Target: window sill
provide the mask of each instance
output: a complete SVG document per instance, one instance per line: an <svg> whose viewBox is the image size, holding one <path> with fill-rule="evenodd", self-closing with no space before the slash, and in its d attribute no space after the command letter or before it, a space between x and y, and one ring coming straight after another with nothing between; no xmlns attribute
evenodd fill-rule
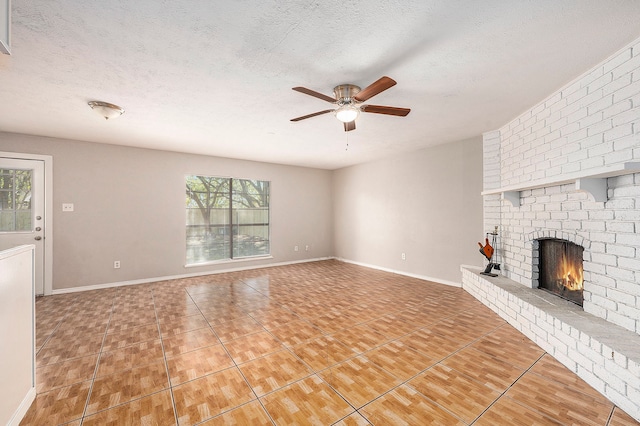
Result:
<svg viewBox="0 0 640 426"><path fill-rule="evenodd" d="M229 264L234 264L242 262L247 262L259 260L269 259L273 259L273 255L266 255L262 256L258 256L246 257L234 259L226 259L206 262L194 264L187 264L183 267L188 268L192 268L206 266Z"/></svg>

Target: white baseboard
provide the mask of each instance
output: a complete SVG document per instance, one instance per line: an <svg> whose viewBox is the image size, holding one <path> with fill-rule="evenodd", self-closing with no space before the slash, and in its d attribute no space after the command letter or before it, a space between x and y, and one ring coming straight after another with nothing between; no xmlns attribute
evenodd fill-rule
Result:
<svg viewBox="0 0 640 426"><path fill-rule="evenodd" d="M123 286L149 283L169 280L186 278L249 270L281 266L334 259L344 262L387 272L456 287L461 287L462 283L422 275L414 274L404 271L396 270L365 263L353 261L348 259L332 257L322 257L295 261L281 262L264 265L236 267L213 271L209 271L169 276L156 277L134 280L107 283L94 285L52 290L54 295L103 289Z"/></svg>
<svg viewBox="0 0 640 426"><path fill-rule="evenodd" d="M31 405L35 399L36 395L36 387L31 387L23 399L21 403L12 417L7 424L7 426L18 426L23 419Z"/></svg>
<svg viewBox="0 0 640 426"><path fill-rule="evenodd" d="M396 270L375 265L354 261L348 259L340 258L335 258L338 260L347 263L349 263L369 268L379 270L396 274L424 280L455 287L462 287L462 282L456 282L422 275L414 274L404 271Z"/></svg>
<svg viewBox="0 0 640 426"><path fill-rule="evenodd" d="M306 259L302 260L274 263L263 265L246 266L242 267L236 267L218 270L168 276L147 278L142 279L116 282L69 288L53 290L52 295L80 292L103 289L123 286L149 283L170 280L225 273L281 266L334 259L333 257L325 257L321 258Z"/></svg>

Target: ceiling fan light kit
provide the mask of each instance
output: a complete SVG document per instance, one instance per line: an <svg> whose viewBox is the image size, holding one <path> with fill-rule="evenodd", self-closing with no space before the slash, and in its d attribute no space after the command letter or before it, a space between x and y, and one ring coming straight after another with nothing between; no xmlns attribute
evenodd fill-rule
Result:
<svg viewBox="0 0 640 426"><path fill-rule="evenodd" d="M355 104L354 96L361 91L360 87L349 84L341 85L335 87L333 92L339 106L335 111L335 115L338 120L344 123L348 123L354 121L359 115L360 111L359 107Z"/></svg>
<svg viewBox="0 0 640 426"><path fill-rule="evenodd" d="M110 103L99 101L91 101L87 104L101 116L105 118L105 120L116 118L122 115L126 111L121 107Z"/></svg>
<svg viewBox="0 0 640 426"><path fill-rule="evenodd" d="M352 84L345 84L339 85L334 88L334 99L328 96L303 87L294 87L293 90L327 101L338 106L336 109L329 109L310 114L292 119L294 122L321 115L332 112L339 121L343 122L345 131L355 130L355 121L361 112L400 116L407 116L411 109L386 106L372 105L363 105L363 102L395 85L396 81L388 77L384 76L364 89Z"/></svg>
<svg viewBox="0 0 640 426"><path fill-rule="evenodd" d="M339 108L335 110L335 115L338 120L344 123L353 122L359 115L360 110L356 107L351 105L344 105L339 107Z"/></svg>

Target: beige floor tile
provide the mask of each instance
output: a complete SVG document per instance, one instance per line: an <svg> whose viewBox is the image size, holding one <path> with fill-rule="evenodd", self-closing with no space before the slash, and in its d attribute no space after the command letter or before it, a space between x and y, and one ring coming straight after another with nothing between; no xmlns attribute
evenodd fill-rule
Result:
<svg viewBox="0 0 640 426"><path fill-rule="evenodd" d="M309 320L312 324L326 333L334 333L340 330L351 327L357 324L358 320L354 317L347 314L336 312L327 312Z"/></svg>
<svg viewBox="0 0 640 426"><path fill-rule="evenodd" d="M319 302L315 302L303 301L305 302L287 304L287 308L289 309L300 317L308 319L318 316L318 313L322 311L325 307L325 305Z"/></svg>
<svg viewBox="0 0 640 426"><path fill-rule="evenodd" d="M191 316L196 315L202 315L197 305L193 304L188 306L180 306L156 307L155 311L158 322L170 322L174 320L178 320L183 317Z"/></svg>
<svg viewBox="0 0 640 426"><path fill-rule="evenodd" d="M617 407L616 407L613 412L608 426L640 426L640 422L636 421L630 416L626 413Z"/></svg>
<svg viewBox="0 0 640 426"><path fill-rule="evenodd" d="M364 324L363 327L366 327L373 331L381 333L390 339L396 339L409 333L416 330L416 326L393 314L389 314L373 320Z"/></svg>
<svg viewBox="0 0 640 426"><path fill-rule="evenodd" d="M613 404L600 395L595 397L583 393L577 390L545 378L529 371L504 394L520 404L553 418L564 424L575 424L583 426L594 425L605 425L613 408Z"/></svg>
<svg viewBox="0 0 640 426"><path fill-rule="evenodd" d="M265 396L261 400L268 413L277 425L302 425L306 424L321 425L329 425L352 413L354 409L328 385L318 377L314 375Z"/></svg>
<svg viewBox="0 0 640 426"><path fill-rule="evenodd" d="M488 327L482 324L469 324L460 320L458 315L446 318L429 326L430 329L445 337L447 340L457 341L466 345L491 332L496 328L492 327Z"/></svg>
<svg viewBox="0 0 640 426"><path fill-rule="evenodd" d="M47 392L56 388L67 386L80 382L93 379L96 369L98 358L97 354L43 366L36 369L36 389L37 393Z"/></svg>
<svg viewBox="0 0 640 426"><path fill-rule="evenodd" d="M248 297L237 301L237 306L246 312L253 311L259 309L263 309L271 307L277 307L281 306L265 297L259 296L260 297Z"/></svg>
<svg viewBox="0 0 640 426"><path fill-rule="evenodd" d="M174 398L180 425L191 425L209 419L255 399L255 395L240 373L236 368L230 368L180 385L173 388Z"/></svg>
<svg viewBox="0 0 640 426"><path fill-rule="evenodd" d="M256 401L252 401L237 408L233 409L200 424L200 426L269 426L274 425L260 403Z"/></svg>
<svg viewBox="0 0 640 426"><path fill-rule="evenodd" d="M428 398L456 415L469 424L475 419L500 396L500 393L452 369L440 364L435 366L408 382L409 385Z"/></svg>
<svg viewBox="0 0 640 426"><path fill-rule="evenodd" d="M184 317L196 315L201 315L200 311L196 304L192 302L188 304L168 304L160 306L156 305L156 312L158 320L162 322L170 322Z"/></svg>
<svg viewBox="0 0 640 426"><path fill-rule="evenodd" d="M249 314L265 328L268 330L284 326L290 323L300 320L300 317L296 315L293 312L280 308L270 309L266 311L257 311L249 312Z"/></svg>
<svg viewBox="0 0 640 426"><path fill-rule="evenodd" d="M69 386L38 394L25 416L20 424L24 426L29 425L58 425L78 419L82 417L90 387L91 387L91 381L86 381Z"/></svg>
<svg viewBox="0 0 640 426"><path fill-rule="evenodd" d="M102 349L103 352L111 351L147 341L159 339L158 327L155 323L133 328L107 334Z"/></svg>
<svg viewBox="0 0 640 426"><path fill-rule="evenodd" d="M359 356L351 359L318 373L320 377L324 380L334 389L338 392L355 408L359 408L391 389L399 385L401 381L395 378L384 370L363 356Z"/></svg>
<svg viewBox="0 0 640 426"><path fill-rule="evenodd" d="M172 357L167 360L167 365L172 386L210 374L234 366L234 363L221 344L209 346Z"/></svg>
<svg viewBox="0 0 640 426"><path fill-rule="evenodd" d="M333 426L370 426L371 424L360 414L356 412L333 424Z"/></svg>
<svg viewBox="0 0 640 426"><path fill-rule="evenodd" d="M210 304L200 307L203 315L208 322L213 327L217 324L235 320L252 318L244 311L237 306L226 304Z"/></svg>
<svg viewBox="0 0 640 426"><path fill-rule="evenodd" d="M265 328L259 323L250 317L220 323L213 326L213 330L221 341L225 342L236 339L243 336L260 332L264 332Z"/></svg>
<svg viewBox="0 0 640 426"><path fill-rule="evenodd" d="M453 316L444 319L430 326L430 327L447 333L447 335L451 335L468 337L469 342L496 330L497 328L506 324L503 320L498 321L486 321L482 318L473 318L469 316L467 312L462 311Z"/></svg>
<svg viewBox="0 0 640 426"><path fill-rule="evenodd" d="M73 337L81 334L85 335L100 334L104 334L107 328L109 321L109 316L103 315L105 316L89 317L84 316L73 319L65 319L60 322L55 332L57 335L64 334Z"/></svg>
<svg viewBox="0 0 640 426"><path fill-rule="evenodd" d="M152 308L151 311L132 315L115 316L111 318L107 332L109 334L147 325L156 324L156 318Z"/></svg>
<svg viewBox="0 0 640 426"><path fill-rule="evenodd" d="M471 347L498 358L507 359L509 363L523 369L527 369L533 365L544 353L542 349L529 339L511 326L503 326L493 331L471 345Z"/></svg>
<svg viewBox="0 0 640 426"><path fill-rule="evenodd" d="M353 357L357 356L356 352L350 349L336 339L330 336L324 336L292 347L291 350L308 365L317 372Z"/></svg>
<svg viewBox="0 0 640 426"><path fill-rule="evenodd" d="M383 368L400 380L405 381L433 365L435 361L428 357L412 349L408 346L399 341L393 341L389 343L365 353L364 356Z"/></svg>
<svg viewBox="0 0 640 426"><path fill-rule="evenodd" d="M150 340L128 346L124 348L101 353L96 377L101 377L136 367L138 367L163 360L163 353L161 341L157 340Z"/></svg>
<svg viewBox="0 0 640 426"><path fill-rule="evenodd" d="M464 425L464 423L414 390L406 386L400 386L365 406L360 411L373 425Z"/></svg>
<svg viewBox="0 0 640 426"><path fill-rule="evenodd" d="M271 302L267 307L251 308L243 307L243 310L249 314L250 316L258 321L262 319L275 318L282 315L286 316L292 314L293 312L287 309L280 304L275 302L274 298L266 298Z"/></svg>
<svg viewBox="0 0 640 426"><path fill-rule="evenodd" d="M530 371L560 384L571 388L575 390L588 395L596 399L601 397L600 393L590 386L583 380L564 366L558 361L548 354L545 354L531 369Z"/></svg>
<svg viewBox="0 0 640 426"><path fill-rule="evenodd" d="M283 350L248 362L239 366L240 369L258 397L262 396L270 392L310 375L312 373L307 366L288 350Z"/></svg>
<svg viewBox="0 0 640 426"><path fill-rule="evenodd" d="M472 348L465 348L443 361L442 365L452 368L493 389L499 392L503 392L517 380L524 370L513 366L504 360L496 358Z"/></svg>
<svg viewBox="0 0 640 426"><path fill-rule="evenodd" d="M110 409L105 410L91 416L85 417L82 424L85 426L103 426L107 425L120 426L136 426L141 425L170 426L175 425L176 420L169 390L165 390Z"/></svg>
<svg viewBox="0 0 640 426"><path fill-rule="evenodd" d="M411 348L437 361L441 360L462 348L469 342L465 339L455 338L452 339L436 332L430 328L424 328L399 339L399 341Z"/></svg>
<svg viewBox="0 0 640 426"><path fill-rule="evenodd" d="M99 353L104 338L104 334L76 335L72 337L68 336L57 336L54 334L38 353L36 357L36 361L38 367L71 359L78 358Z"/></svg>
<svg viewBox="0 0 640 426"><path fill-rule="evenodd" d="M380 332L369 328L367 324L363 324L353 327L347 328L331 334L331 336L338 340L351 350L358 353L363 353L385 344L391 339Z"/></svg>
<svg viewBox="0 0 640 426"><path fill-rule="evenodd" d="M494 426L503 424L513 426L559 426L564 424L536 411L531 410L507 397L502 397L485 412L477 421L472 424L475 426Z"/></svg>
<svg viewBox="0 0 640 426"><path fill-rule="evenodd" d="M312 339L322 336L325 333L308 322L303 320L296 320L285 325L270 330L271 334L274 336L287 346L292 346L300 344Z"/></svg>
<svg viewBox="0 0 640 426"><path fill-rule="evenodd" d="M87 410L87 415L131 401L160 391L169 387L165 366L163 361L159 361L141 367L137 367L99 378L94 381Z"/></svg>
<svg viewBox="0 0 640 426"><path fill-rule="evenodd" d="M208 346L219 344L220 342L211 329L207 327L169 337L163 339L164 350L167 358L170 358L190 351Z"/></svg>
<svg viewBox="0 0 640 426"><path fill-rule="evenodd" d="M169 320L160 320L159 322L161 333L164 338L180 334L186 332L208 327L209 325L205 318L199 313L199 314L180 317Z"/></svg>
<svg viewBox="0 0 640 426"><path fill-rule="evenodd" d="M411 326L410 332L416 331L421 328L427 327L437 322L441 318L431 314L419 311L415 309L405 309L407 310L400 311L393 314L397 319L406 323Z"/></svg>
<svg viewBox="0 0 640 426"><path fill-rule="evenodd" d="M284 349L283 345L269 333L265 332L256 333L223 343L228 352L236 363L240 364L277 351Z"/></svg>

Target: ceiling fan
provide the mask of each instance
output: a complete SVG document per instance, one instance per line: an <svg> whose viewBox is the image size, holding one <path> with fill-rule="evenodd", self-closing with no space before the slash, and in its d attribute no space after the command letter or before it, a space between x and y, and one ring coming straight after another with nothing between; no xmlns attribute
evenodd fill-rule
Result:
<svg viewBox="0 0 640 426"><path fill-rule="evenodd" d="M336 86L333 91L334 98L312 90L302 87L294 87L293 90L318 98L339 106L334 109L329 109L291 119L291 121L295 122L327 113L334 112L337 119L343 122L345 132L355 130L355 120L361 111L363 112L399 116L403 117L409 114L410 109L397 107L363 104L365 101L397 84L396 81L386 76L383 76L372 84L363 89L353 84L344 84Z"/></svg>

